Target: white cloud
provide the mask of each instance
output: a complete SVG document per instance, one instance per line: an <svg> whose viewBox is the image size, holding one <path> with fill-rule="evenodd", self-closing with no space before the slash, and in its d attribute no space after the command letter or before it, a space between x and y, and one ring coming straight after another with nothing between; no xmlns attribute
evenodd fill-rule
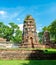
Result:
<svg viewBox="0 0 56 65"><path fill-rule="evenodd" d="M0 11L0 19L3 19L1 20L8 18L7 12L5 11Z"/></svg>
<svg viewBox="0 0 56 65"><path fill-rule="evenodd" d="M7 24L10 22L17 21L15 22L22 21L21 19L20 19L22 15L21 15L24 10L24 8L22 9L23 8L18 8L14 9L16 8L12 9L14 8L11 9L12 8L7 9L5 8L4 10L0 10L0 21L2 21L6 23ZM10 13L9 11L10 10ZM20 28L21 30L21 27Z"/></svg>
<svg viewBox="0 0 56 65"><path fill-rule="evenodd" d="M0 11L0 14L3 15L7 12L4 11Z"/></svg>
<svg viewBox="0 0 56 65"><path fill-rule="evenodd" d="M9 24L8 26L11 28L11 26Z"/></svg>
<svg viewBox="0 0 56 65"><path fill-rule="evenodd" d="M23 24L19 24L18 26L19 26L21 31L23 31Z"/></svg>
<svg viewBox="0 0 56 65"><path fill-rule="evenodd" d="M41 32L37 30L36 32L38 33Z"/></svg>
<svg viewBox="0 0 56 65"><path fill-rule="evenodd" d="M18 16L18 12L11 13L6 11L0 10L0 19L5 20L14 21L12 20ZM21 20L19 18L16 20Z"/></svg>
<svg viewBox="0 0 56 65"><path fill-rule="evenodd" d="M18 21L20 21L20 18L17 18Z"/></svg>

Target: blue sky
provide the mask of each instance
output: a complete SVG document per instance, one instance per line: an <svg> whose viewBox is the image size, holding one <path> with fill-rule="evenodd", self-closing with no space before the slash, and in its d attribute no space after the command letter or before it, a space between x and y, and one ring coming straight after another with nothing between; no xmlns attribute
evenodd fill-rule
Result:
<svg viewBox="0 0 56 65"><path fill-rule="evenodd" d="M0 0L0 21L5 23L6 24L10 23L8 22L13 22L19 25L22 30L22 28L24 19L28 14L33 15L31 16L35 19L37 30L40 31L41 31L41 28L45 26L48 26L52 21L56 19L56 0Z"/></svg>

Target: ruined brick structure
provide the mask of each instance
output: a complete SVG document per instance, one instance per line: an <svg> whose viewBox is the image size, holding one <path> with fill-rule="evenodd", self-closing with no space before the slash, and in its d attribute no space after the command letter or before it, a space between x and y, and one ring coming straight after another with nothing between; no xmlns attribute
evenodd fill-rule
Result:
<svg viewBox="0 0 56 65"><path fill-rule="evenodd" d="M49 45L50 43L50 35L48 31L46 30L43 35L43 42L45 45Z"/></svg>
<svg viewBox="0 0 56 65"><path fill-rule="evenodd" d="M29 48L27 47L32 48L33 48L37 47L38 41L37 32L36 34L36 29L35 20L31 17L33 16L28 15L25 19L24 21L23 30L23 37L22 35L23 39L23 47Z"/></svg>
<svg viewBox="0 0 56 65"><path fill-rule="evenodd" d="M43 35L43 40L42 40L44 45L48 48L56 48L56 44L52 43L52 41L50 39L50 35L49 31L46 30Z"/></svg>
<svg viewBox="0 0 56 65"><path fill-rule="evenodd" d="M0 42L6 42L6 39L2 38L0 38Z"/></svg>
<svg viewBox="0 0 56 65"><path fill-rule="evenodd" d="M14 50L4 49L0 49L0 60L56 60L56 53L48 54L43 52L45 51L42 50L22 50L24 49L20 50L16 50L18 49ZM25 64L24 63L24 65L25 65ZM28 65L28 64L27 63L27 65Z"/></svg>

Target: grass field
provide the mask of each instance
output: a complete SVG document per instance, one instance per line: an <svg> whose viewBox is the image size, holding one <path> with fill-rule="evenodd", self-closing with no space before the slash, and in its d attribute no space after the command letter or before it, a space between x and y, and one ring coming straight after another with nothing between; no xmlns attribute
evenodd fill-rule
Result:
<svg viewBox="0 0 56 65"><path fill-rule="evenodd" d="M52 53L56 53L56 49L46 49L42 51L45 51L43 52L48 54Z"/></svg>
<svg viewBox="0 0 56 65"><path fill-rule="evenodd" d="M56 60L0 60L0 65L56 65Z"/></svg>

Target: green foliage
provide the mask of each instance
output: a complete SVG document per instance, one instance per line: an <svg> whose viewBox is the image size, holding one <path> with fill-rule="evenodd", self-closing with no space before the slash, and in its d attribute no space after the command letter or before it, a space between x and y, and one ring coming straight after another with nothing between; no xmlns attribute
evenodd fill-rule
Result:
<svg viewBox="0 0 56 65"><path fill-rule="evenodd" d="M22 41L22 30L21 32L18 28L11 39L16 43L21 43Z"/></svg>
<svg viewBox="0 0 56 65"><path fill-rule="evenodd" d="M46 26L42 28L42 32L38 32L40 33L38 35L40 39L38 40L42 42L42 38L44 33L45 30L46 32L46 30L50 32L50 40L55 43L56 41L56 20L54 20L50 25L46 27Z"/></svg>
<svg viewBox="0 0 56 65"><path fill-rule="evenodd" d="M6 38L7 41L12 41L18 43L20 43L22 40L22 30L21 32L17 24L13 23L14 22L9 23L9 26L6 25L2 22L0 22L0 37L5 38Z"/></svg>
<svg viewBox="0 0 56 65"><path fill-rule="evenodd" d="M43 32L47 30L49 30L47 26L45 26L42 28Z"/></svg>
<svg viewBox="0 0 56 65"><path fill-rule="evenodd" d="M4 26L3 22L0 22L0 37L3 37L4 35L3 31L4 27Z"/></svg>
<svg viewBox="0 0 56 65"><path fill-rule="evenodd" d="M52 24L48 26L48 27L50 31L51 36L51 40L55 40L56 43L56 20L55 20L51 23Z"/></svg>
<svg viewBox="0 0 56 65"><path fill-rule="evenodd" d="M40 44L41 42L42 44L42 40L43 34L45 32L39 32L38 35Z"/></svg>

